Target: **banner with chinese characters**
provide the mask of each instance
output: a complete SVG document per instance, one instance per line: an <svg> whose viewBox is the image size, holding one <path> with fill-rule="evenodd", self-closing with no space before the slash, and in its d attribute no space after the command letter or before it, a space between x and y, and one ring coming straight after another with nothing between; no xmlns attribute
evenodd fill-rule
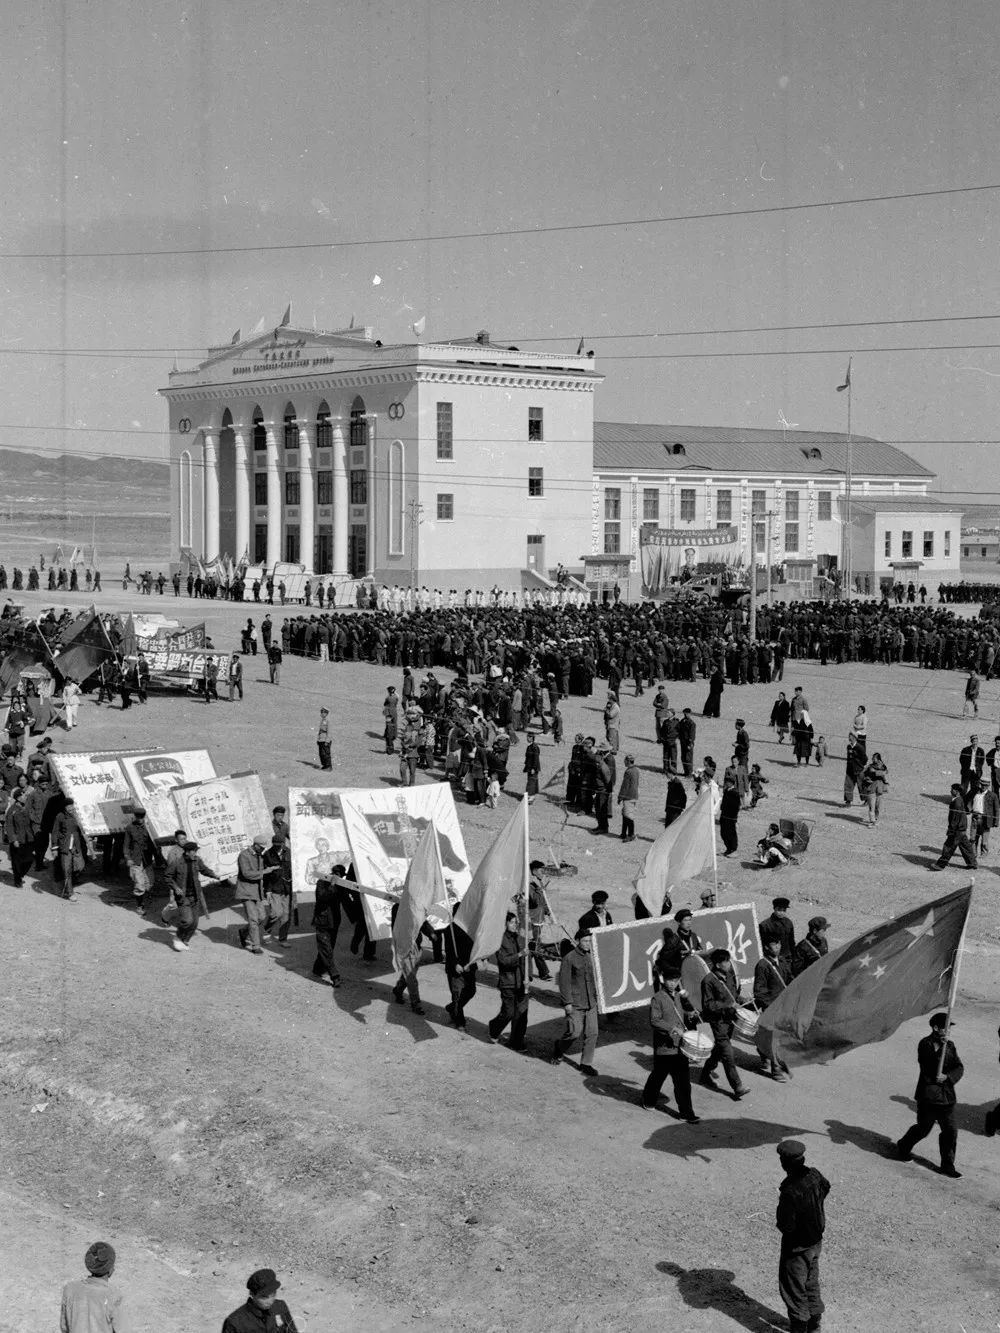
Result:
<svg viewBox="0 0 1000 1333"><path fill-rule="evenodd" d="M673 917L656 917L598 928L592 934L592 949L600 1012L607 1013L649 1004L653 993L653 965L663 943L663 933L666 928L677 930ZM689 924L699 940L702 959L715 948L728 948L739 982L751 981L761 953L755 905L751 903L702 910L693 913ZM700 995L696 990L690 996L696 1008L700 1006ZM691 986L690 968L683 978L686 986ZM707 969L699 967L698 974Z"/></svg>
<svg viewBox="0 0 1000 1333"><path fill-rule="evenodd" d="M349 866L352 858L342 815L339 789L291 788L288 793L288 818L290 829L293 887L301 902L314 899L318 879L328 879L335 865Z"/></svg>
<svg viewBox="0 0 1000 1333"><path fill-rule="evenodd" d="M76 819L86 837L96 837L123 830L132 820L129 811L134 798L121 766L121 759L135 754L148 754L148 751L127 751L52 754L50 760L60 787L65 795L74 797Z"/></svg>
<svg viewBox="0 0 1000 1333"><path fill-rule="evenodd" d="M272 834L272 822L259 775L255 772L241 772L172 788L172 795L178 823L199 846L199 854L207 866L220 878L234 878L237 871L238 854L258 835L264 836L270 846Z"/></svg>
<svg viewBox="0 0 1000 1333"><path fill-rule="evenodd" d="M136 803L145 809L147 827L154 838L162 840L172 839L176 828L176 813L172 792L178 786L204 781L216 777L216 771L209 753L204 750L189 750L177 752L160 752L122 758L121 765Z"/></svg>
<svg viewBox="0 0 1000 1333"><path fill-rule="evenodd" d="M445 883L453 901L463 898L472 876L450 784L443 782L407 788L344 791L340 793L341 811L358 883L397 893L401 890L410 863L423 830L432 820L436 830ZM368 931L373 939L387 939L391 932L391 903L362 894ZM432 912L429 917L431 924L442 928L449 920L444 914Z"/></svg>

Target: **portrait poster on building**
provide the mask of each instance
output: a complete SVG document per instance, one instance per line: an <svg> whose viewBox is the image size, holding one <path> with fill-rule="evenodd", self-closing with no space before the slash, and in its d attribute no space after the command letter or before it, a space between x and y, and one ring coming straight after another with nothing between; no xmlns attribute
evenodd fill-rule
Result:
<svg viewBox="0 0 1000 1333"><path fill-rule="evenodd" d="M453 901L462 899L472 878L450 783L444 782L407 788L344 791L340 795L342 814L358 883L397 893L402 888L410 861L422 833L431 820L435 825L445 881ZM391 932L391 903L362 894L369 934L375 939L388 938ZM428 915L432 925L440 928L447 924L450 914L444 906Z"/></svg>
<svg viewBox="0 0 1000 1333"><path fill-rule="evenodd" d="M134 799L120 763L122 758L150 752L129 750L114 752L68 753L50 756L52 767L63 794L74 797L76 817L84 834L89 837L96 837L123 830L132 820L129 811Z"/></svg>
<svg viewBox="0 0 1000 1333"><path fill-rule="evenodd" d="M333 866L350 864L352 856L343 820L340 802L341 789L293 788L288 791L288 814L291 844L293 887L301 902L314 900L317 880L329 877Z"/></svg>
<svg viewBox="0 0 1000 1333"><path fill-rule="evenodd" d="M672 916L622 923L596 929L592 934L592 951L600 1012L607 1013L648 1004L653 994L653 965L663 943L664 928L677 929ZM705 956L717 947L729 949L738 981L742 983L752 979L755 967L761 956L755 904L751 903L703 910L693 913L690 923L701 944L701 958L683 972L683 980L697 1008L699 1004L700 978L707 970Z"/></svg>
<svg viewBox="0 0 1000 1333"><path fill-rule="evenodd" d="M204 781L216 777L216 770L207 750L187 750L176 752L159 752L122 758L121 765L136 803L145 809L147 827L155 839L172 839L177 826L175 806L172 797L173 790L181 785Z"/></svg>
<svg viewBox="0 0 1000 1333"><path fill-rule="evenodd" d="M171 793L175 808L176 827L183 827L199 846L199 854L206 865L220 878L235 878L239 853L258 835L265 837L270 845L272 833L271 817L259 775L251 771L221 776L205 781L175 787Z"/></svg>

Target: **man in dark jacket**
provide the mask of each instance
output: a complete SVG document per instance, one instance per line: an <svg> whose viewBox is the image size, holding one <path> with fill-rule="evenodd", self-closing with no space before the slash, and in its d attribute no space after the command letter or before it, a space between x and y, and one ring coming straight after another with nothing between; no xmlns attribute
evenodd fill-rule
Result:
<svg viewBox="0 0 1000 1333"><path fill-rule="evenodd" d="M613 919L606 906L610 895L605 890L598 890L591 894L591 908L578 919L578 928L589 932L593 929L613 924Z"/></svg>
<svg viewBox="0 0 1000 1333"><path fill-rule="evenodd" d="M711 971L702 979L701 1013L711 1026L715 1045L702 1071L699 1082L704 1086L719 1089L713 1072L721 1063L731 1088L733 1099L738 1101L750 1091L742 1083L735 1061L732 1045L738 999L738 985L728 949L714 949L711 955Z"/></svg>
<svg viewBox="0 0 1000 1333"><path fill-rule="evenodd" d="M618 794L618 803L622 808L621 841L630 841L635 839L635 816L639 793L639 770L632 755L626 755L624 768Z"/></svg>
<svg viewBox="0 0 1000 1333"><path fill-rule="evenodd" d="M785 897L779 897L772 900L772 914L760 924L759 931L762 948L772 939L778 940L780 945L779 954L790 974L795 950L795 933L794 926L788 915L790 901Z"/></svg>
<svg viewBox="0 0 1000 1333"><path fill-rule="evenodd" d="M829 952L829 944L824 935L829 925L826 918L819 916L809 919L807 934L795 949L792 961L792 975L797 976Z"/></svg>
<svg viewBox="0 0 1000 1333"><path fill-rule="evenodd" d="M199 848L196 842L189 840L183 844L181 857L172 854L167 861L164 876L168 889L172 894L178 910L178 924L175 938L171 943L175 951L186 951L197 930L198 921L204 902L201 881L202 874L210 881L216 878L211 869L205 865L198 854Z"/></svg>
<svg viewBox="0 0 1000 1333"><path fill-rule="evenodd" d="M691 1095L690 1064L681 1047L684 1032L698 1026L699 1017L681 984L680 968L668 967L661 971L659 984L652 997L650 1014L654 1046L653 1066L639 1100L643 1110L655 1110L665 1078L671 1077L680 1116L689 1123L696 1124L701 1120L694 1112Z"/></svg>
<svg viewBox="0 0 1000 1333"><path fill-rule="evenodd" d="M805 1166L805 1146L797 1140L782 1140L777 1149L785 1177L779 1187L779 1200L776 1213L776 1225L782 1235L779 1265L779 1291L788 1312L790 1333L811 1333L819 1328L825 1307L821 1296L819 1262L825 1225L825 1200L830 1190L830 1183L817 1169Z"/></svg>
<svg viewBox="0 0 1000 1333"><path fill-rule="evenodd" d="M691 777L693 773L693 763L696 734L696 725L690 708L685 708L678 726L683 772L685 776Z"/></svg>
<svg viewBox="0 0 1000 1333"><path fill-rule="evenodd" d="M955 1124L956 1086L965 1071L953 1042L947 1038L950 1018L942 1011L930 1019L931 1033L919 1041L917 1049L919 1075L915 1093L918 1120L895 1145L900 1161L912 1160L912 1148L931 1132L935 1124L939 1126L940 1173L957 1180L962 1174L954 1167L958 1133Z"/></svg>
<svg viewBox="0 0 1000 1333"><path fill-rule="evenodd" d="M495 958L498 971L498 985L501 1005L499 1013L489 1022L488 1029L491 1040L496 1043L509 1023L511 1028L507 1044L510 1050L524 1050L528 1013L528 998L525 985L525 937L519 930L518 916L511 911L507 916L505 932Z"/></svg>
<svg viewBox="0 0 1000 1333"><path fill-rule="evenodd" d="M676 775L678 771L678 757L680 737L680 724L673 709L667 708L659 728L662 747L663 769L665 775Z"/></svg>
<svg viewBox="0 0 1000 1333"><path fill-rule="evenodd" d="M966 866L971 869L976 869L978 865L974 850L968 837L968 815L961 783L952 783L950 797L947 834L939 860L933 863L931 869L940 870L947 866L956 850L960 851Z"/></svg>
<svg viewBox="0 0 1000 1333"><path fill-rule="evenodd" d="M791 968L781 953L782 938L771 933L763 943L763 956L755 966L753 993L754 1002L760 1012L765 1011L780 995L791 979ZM775 1081L783 1082L788 1071L788 1065L780 1058L776 1033L762 1031L758 1028L757 1050L761 1057L764 1072L768 1072Z"/></svg>
<svg viewBox="0 0 1000 1333"><path fill-rule="evenodd" d="M246 1284L250 1294L246 1303L228 1316L222 1327L222 1333L297 1333L297 1327L286 1303L275 1296L281 1285L272 1269L259 1269L252 1274Z"/></svg>
<svg viewBox="0 0 1000 1333"><path fill-rule="evenodd" d="M342 865L334 865L331 871L331 879L321 878L316 882L314 911L312 922L316 938L317 956L312 967L312 975L320 978L327 972L332 988L338 988L342 982L334 958L334 950L341 923L341 887L330 881L344 876L346 868Z"/></svg>
<svg viewBox="0 0 1000 1333"><path fill-rule="evenodd" d="M466 1028L465 1007L476 995L478 964L471 962L472 940L460 927L454 925L443 932L445 967L451 999L446 1008L454 1027L461 1029Z"/></svg>
<svg viewBox="0 0 1000 1333"><path fill-rule="evenodd" d="M555 1043L551 1063L558 1064L576 1041L581 1041L580 1073L595 1078L599 1075L593 1064L599 1032L597 988L592 959L590 932L589 928L581 927L576 933L576 947L565 955L560 968L559 988L566 1019L566 1027L562 1036Z"/></svg>
<svg viewBox="0 0 1000 1333"><path fill-rule="evenodd" d="M34 843L30 816L25 803L25 791L16 787L11 794L11 799L3 818L3 832L8 848L14 885L19 888L23 886L23 875L32 865Z"/></svg>
<svg viewBox="0 0 1000 1333"><path fill-rule="evenodd" d="M667 786L664 822L666 828L684 812L687 802L686 788L680 778L675 775L670 778Z"/></svg>

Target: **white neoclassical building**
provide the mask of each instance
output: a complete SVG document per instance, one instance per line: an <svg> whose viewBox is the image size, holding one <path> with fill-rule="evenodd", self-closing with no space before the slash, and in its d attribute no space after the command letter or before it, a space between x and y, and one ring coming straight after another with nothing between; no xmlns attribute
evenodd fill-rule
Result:
<svg viewBox="0 0 1000 1333"><path fill-rule="evenodd" d="M269 566L292 560L317 573L405 584L412 568L427 587L521 586L528 570L543 576L559 563L577 566L589 540L594 388L601 380L591 357L497 346L486 333L455 341L382 346L367 327L320 333L283 325L261 336L212 349L196 369L172 372L162 393L169 405L173 550L188 547L208 559L227 554Z"/></svg>

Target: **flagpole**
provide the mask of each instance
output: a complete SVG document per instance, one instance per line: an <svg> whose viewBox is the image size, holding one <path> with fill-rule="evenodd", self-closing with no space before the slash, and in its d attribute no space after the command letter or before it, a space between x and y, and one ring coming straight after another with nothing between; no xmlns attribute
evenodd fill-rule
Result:
<svg viewBox="0 0 1000 1333"><path fill-rule="evenodd" d="M525 995L527 995L530 971L529 962L530 915L529 908L530 884L530 849L529 820L530 804L527 791L522 798L524 805L524 824L523 883L524 945L524 981Z"/></svg>
<svg viewBox="0 0 1000 1333"><path fill-rule="evenodd" d="M952 1014L957 996L958 982L969 916L971 912L971 893L975 882L974 877L970 876L969 888L970 892L970 899L958 944L949 992L944 1040L939 1056L937 1074L939 1078L943 1073L948 1037L952 1023Z"/></svg>
<svg viewBox="0 0 1000 1333"><path fill-rule="evenodd" d="M716 905L719 905L718 900L718 893L719 883L718 879L717 852L717 843L715 833L714 819L713 817L712 824L713 878L714 880L714 889L716 900ZM711 787L707 788L711 793Z"/></svg>

